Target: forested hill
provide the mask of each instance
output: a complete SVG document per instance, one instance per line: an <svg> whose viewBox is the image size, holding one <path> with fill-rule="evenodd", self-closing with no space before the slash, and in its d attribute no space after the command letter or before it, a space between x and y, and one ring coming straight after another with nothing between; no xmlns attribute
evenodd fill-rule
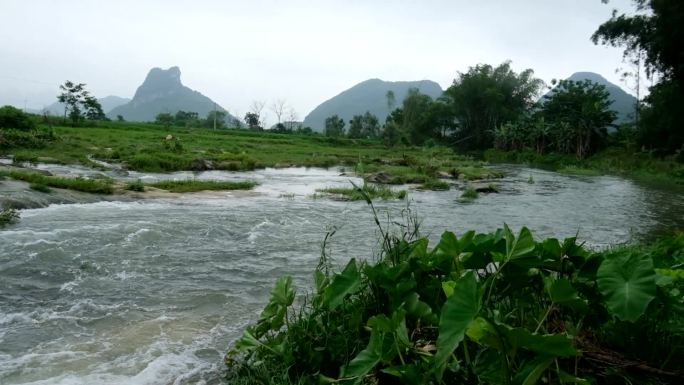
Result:
<svg viewBox="0 0 684 385"><path fill-rule="evenodd" d="M179 67L172 67L166 70L155 68L151 69L142 85L137 90L133 99L129 102L113 109L107 115L114 120L119 114L127 121L153 121L158 113L169 113L174 114L179 110L198 113L199 117L205 117L209 112L215 110L225 112L225 109L206 96L181 84L181 73Z"/></svg>
<svg viewBox="0 0 684 385"><path fill-rule="evenodd" d="M368 111L376 116L383 123L390 111L400 106L409 89L416 88L422 93L435 98L439 97L443 91L439 84L431 80L413 81L403 81L391 82L378 79L369 79L348 89L319 105L305 117L303 125L311 127L315 131L323 131L325 124L325 119L336 114L346 122L352 119L354 115L360 115ZM395 101L393 105L388 105L387 94L389 90L393 92Z"/></svg>

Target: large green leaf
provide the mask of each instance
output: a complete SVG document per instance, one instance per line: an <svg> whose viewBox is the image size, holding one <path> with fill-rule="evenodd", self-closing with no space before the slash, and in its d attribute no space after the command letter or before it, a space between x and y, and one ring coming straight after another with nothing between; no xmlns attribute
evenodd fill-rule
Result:
<svg viewBox="0 0 684 385"><path fill-rule="evenodd" d="M538 356L533 359L525 363L518 373L517 372L513 379L513 384L518 385L533 385L537 384L539 379L543 373L550 365L554 361L554 357Z"/></svg>
<svg viewBox="0 0 684 385"><path fill-rule="evenodd" d="M291 305L293 303L295 296L295 292L292 286L292 277L288 276L285 276L278 279L274 288L271 292L271 301L286 307Z"/></svg>
<svg viewBox="0 0 684 385"><path fill-rule="evenodd" d="M467 329L469 325L477 316L479 312L481 303L481 297L477 281L473 272L469 272L457 281L453 287L453 291L446 301L442 309L439 324L439 333L436 344L437 350L435 357L435 369L437 377L441 378L447 362L453 352L464 338Z"/></svg>
<svg viewBox="0 0 684 385"><path fill-rule="evenodd" d="M644 313L648 305L655 296L656 292L656 275L651 257L645 254L631 253L608 257L601 263L596 276L599 289L605 298L607 307L614 315L623 320L634 322Z"/></svg>
<svg viewBox="0 0 684 385"><path fill-rule="evenodd" d="M555 279L548 277L544 279L546 288L552 301L553 302L560 305L566 306L575 310L585 312L588 307L586 301L578 297L578 293L569 280L564 278L559 279Z"/></svg>
<svg viewBox="0 0 684 385"><path fill-rule="evenodd" d="M323 305L333 309L341 305L344 299L347 295L355 293L359 289L361 282L361 276L358 270L355 259L351 259L341 274L335 274L331 282L325 289L323 295Z"/></svg>
<svg viewBox="0 0 684 385"><path fill-rule="evenodd" d="M525 227L521 229L518 236L514 237L509 227L504 223L504 236L506 240L506 260L513 260L530 256L534 250L536 245L529 229Z"/></svg>
<svg viewBox="0 0 684 385"><path fill-rule="evenodd" d="M516 328L503 324L496 325L498 331L506 340L508 346L513 354L519 349L526 349L543 355L557 357L565 357L576 356L578 352L573 345L572 338L564 334L541 334L533 333L526 329L522 328Z"/></svg>
<svg viewBox="0 0 684 385"><path fill-rule="evenodd" d="M350 361L348 365L344 366L340 369L341 376L340 383L345 384L359 384L363 379L382 359L383 347L383 333L373 330L370 337L369 343L366 348L359 353L355 358Z"/></svg>

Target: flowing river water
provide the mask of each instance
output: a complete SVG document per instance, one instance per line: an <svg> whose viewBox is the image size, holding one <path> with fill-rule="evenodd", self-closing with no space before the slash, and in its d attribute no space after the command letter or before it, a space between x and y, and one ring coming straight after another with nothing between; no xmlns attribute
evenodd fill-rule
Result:
<svg viewBox="0 0 684 385"><path fill-rule="evenodd" d="M175 198L60 204L22 211L20 222L0 231L0 384L221 384L224 353L248 323L256 320L277 277L291 274L301 294L311 285L311 274L318 261L322 241L328 229L337 229L329 244L333 259L340 265L352 257L371 258L378 249L376 229L370 209L364 202L341 202L313 196L316 189L328 186L349 186L349 181L361 182L332 170L294 168L240 173L218 172L161 174L130 174L129 179L151 180L168 178L251 179L261 183L253 192L223 192L188 194ZM526 224L538 238L577 236L596 248L648 237L684 226L684 201L682 191L644 186L623 178L571 176L514 166L501 166L507 177L499 182L501 193L482 195L470 205L457 203L458 187L445 192L409 191L410 208L421 221L421 233L436 240L445 229L460 233L468 229L492 231L506 223L515 230ZM407 202L377 202L381 218L400 219ZM89 174L89 170L74 167L40 166L58 172Z"/></svg>

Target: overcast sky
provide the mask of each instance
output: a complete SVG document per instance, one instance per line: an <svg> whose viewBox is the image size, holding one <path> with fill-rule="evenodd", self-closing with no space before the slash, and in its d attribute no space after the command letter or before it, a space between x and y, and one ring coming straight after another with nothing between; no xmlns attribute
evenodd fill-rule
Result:
<svg viewBox="0 0 684 385"><path fill-rule="evenodd" d="M318 104L361 81L371 78L396 81L430 79L448 87L458 72L478 63L498 64L510 59L515 70L533 68L537 76L548 82L554 78L564 78L579 70L596 72L622 86L614 70L622 64L621 50L592 44L590 37L599 24L608 19L613 8L632 10L630 0L612 0L607 6L599 0L346 0L325 1L273 0L232 1L224 0L113 0L0 0L0 105L12 104L18 107L40 108L54 101L60 83L67 79L88 84L86 88L99 97L114 95L131 98L151 67L180 66L184 84L212 98L232 113L244 116L253 100L286 99L302 118Z"/></svg>

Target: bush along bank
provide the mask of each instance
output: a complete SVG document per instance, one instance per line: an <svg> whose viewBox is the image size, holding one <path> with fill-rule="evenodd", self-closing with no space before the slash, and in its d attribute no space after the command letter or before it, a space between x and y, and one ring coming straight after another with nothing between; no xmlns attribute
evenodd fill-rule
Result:
<svg viewBox="0 0 684 385"><path fill-rule="evenodd" d="M471 230L460 237L445 231L436 247L429 249L427 238L406 235L399 237L382 233L383 251L378 261L373 263L352 259L341 272L331 272L325 253L314 273L314 291L305 296L302 304L295 304L295 290L290 277L279 278L257 323L248 327L225 357L231 384L306 384L329 383L352 384L588 384L605 383L674 384L681 380L684 342L684 235L675 236L646 245L615 248L596 252L579 245L575 238L535 240L526 227L516 235L506 226L492 233L478 234Z"/></svg>

